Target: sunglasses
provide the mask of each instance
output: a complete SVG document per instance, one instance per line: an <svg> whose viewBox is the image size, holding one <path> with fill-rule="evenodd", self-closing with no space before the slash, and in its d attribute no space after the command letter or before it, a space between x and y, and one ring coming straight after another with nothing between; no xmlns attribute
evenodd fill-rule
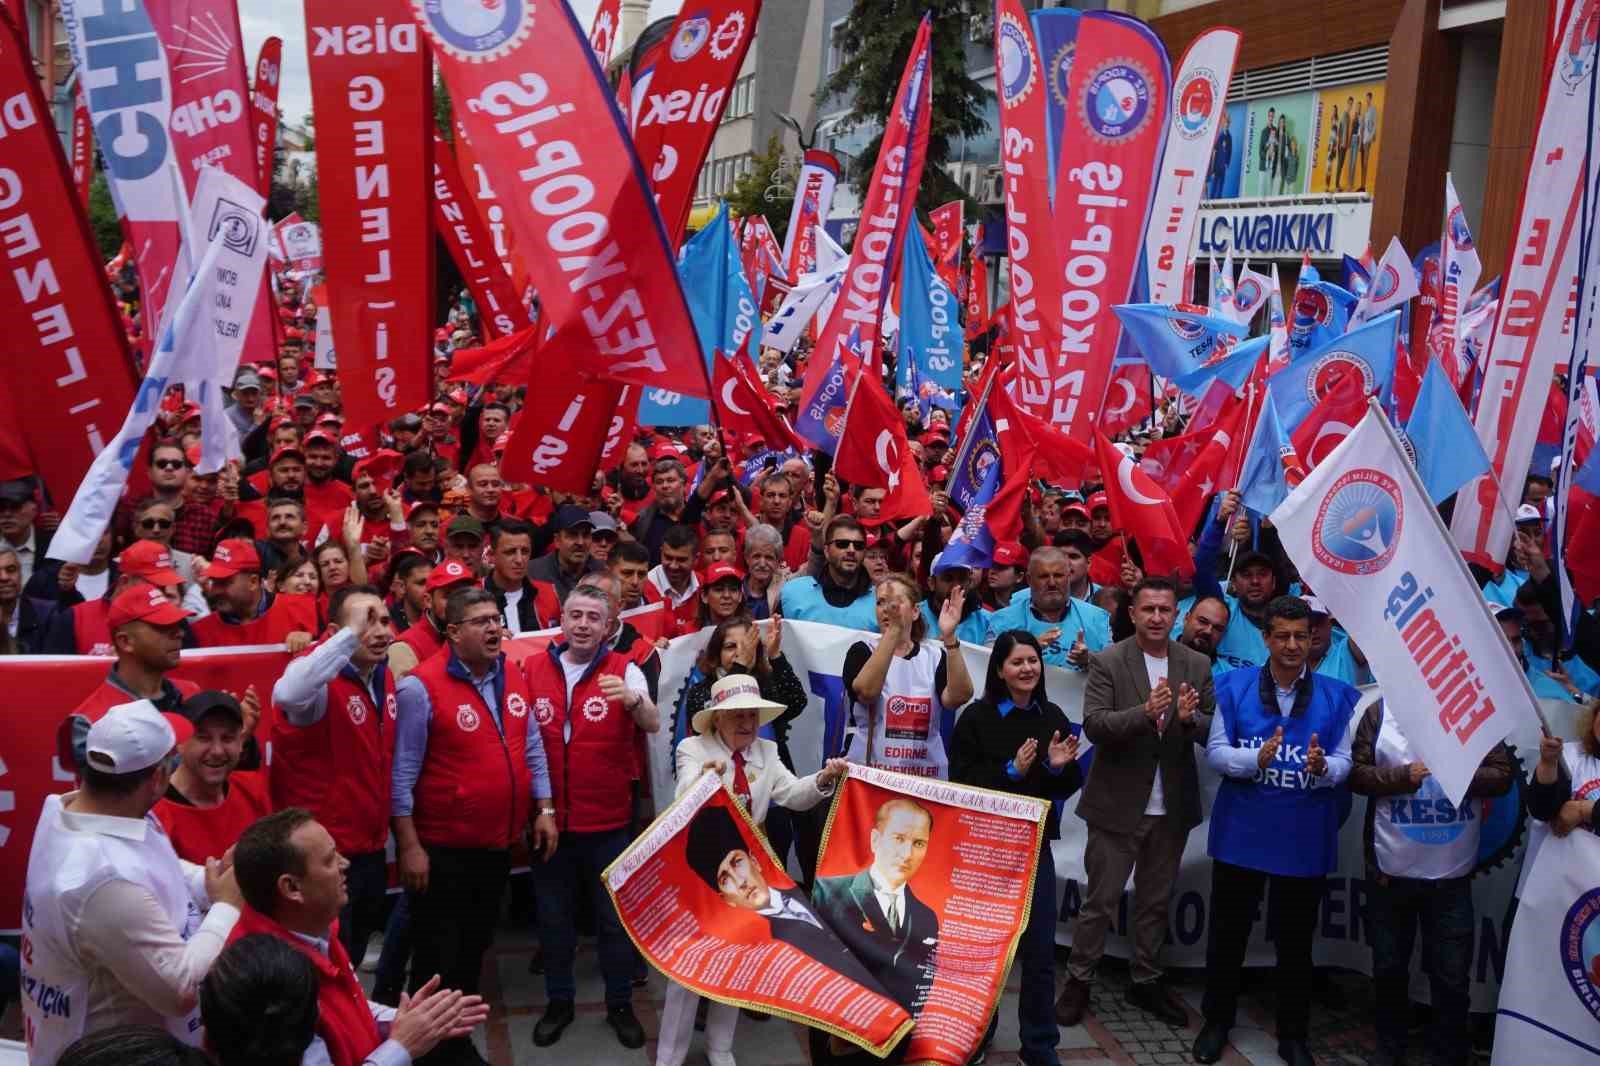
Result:
<svg viewBox="0 0 1600 1066"><path fill-rule="evenodd" d="M141 529L164 530L171 528L174 524L174 520L170 519L143 519L138 522Z"/></svg>
<svg viewBox="0 0 1600 1066"><path fill-rule="evenodd" d="M186 461L176 460L156 460L153 465L158 469L171 471L181 469L187 465Z"/></svg>
<svg viewBox="0 0 1600 1066"><path fill-rule="evenodd" d="M865 541L842 538L831 540L831 545L834 549L844 551L848 550L861 551L865 550L866 545Z"/></svg>

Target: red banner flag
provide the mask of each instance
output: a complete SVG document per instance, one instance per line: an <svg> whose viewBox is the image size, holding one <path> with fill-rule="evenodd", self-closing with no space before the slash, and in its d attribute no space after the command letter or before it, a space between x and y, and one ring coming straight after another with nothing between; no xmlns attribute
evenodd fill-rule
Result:
<svg viewBox="0 0 1600 1066"><path fill-rule="evenodd" d="M529 325L517 331L497 338L479 348L459 348L452 353L449 380L481 386L485 386L497 380L507 382L520 382L528 380L532 367L533 357L540 348L544 330L539 326Z"/></svg>
<svg viewBox="0 0 1600 1066"><path fill-rule="evenodd" d="M426 403L433 394L430 363L434 241L427 223L432 89L427 49L423 49L407 0L306 0L310 83L317 121L317 144L323 251L338 372L347 425L358 429L378 425Z"/></svg>
<svg viewBox="0 0 1600 1066"><path fill-rule="evenodd" d="M273 35L263 42L256 63L252 96L252 125L260 192L264 197L269 195L274 166L279 80L281 69L282 39Z"/></svg>
<svg viewBox="0 0 1600 1066"><path fill-rule="evenodd" d="M1131 536L1140 549L1148 574L1193 574L1194 566L1187 546L1188 531L1181 523L1169 497L1129 456L1118 449L1101 432L1093 434L1098 460L1105 484L1104 489L1116 528Z"/></svg>
<svg viewBox="0 0 1600 1066"><path fill-rule="evenodd" d="M754 380L748 361L742 358L728 358L719 353L713 361L713 383L722 427L730 432L759 434L769 446L778 449L792 448L803 455L808 446L799 438L790 424L770 406L767 390Z"/></svg>
<svg viewBox="0 0 1600 1066"><path fill-rule="evenodd" d="M933 225L933 240L928 247L937 272L953 293L959 291L959 270L964 234L964 201L958 200L943 205L933 210L930 215Z"/></svg>
<svg viewBox="0 0 1600 1066"><path fill-rule="evenodd" d="M861 371L855 376L835 455L834 470L838 477L855 485L886 488L887 493L881 512L884 517L903 517L932 514L932 503L922 473L907 441L904 419L876 378L875 372Z"/></svg>
<svg viewBox="0 0 1600 1066"><path fill-rule="evenodd" d="M964 298L966 311L965 338L970 340L980 336L989 329L989 287L987 259L979 253L982 244L983 228L980 222L971 260Z"/></svg>
<svg viewBox="0 0 1600 1066"><path fill-rule="evenodd" d="M756 215L745 219L740 236L740 249L741 261L758 307L762 306L769 291L769 285L773 272L780 269L781 253L773 233L764 215Z"/></svg>
<svg viewBox="0 0 1600 1066"><path fill-rule="evenodd" d="M609 62L619 25L620 5L621 0L601 0L593 18L588 38L596 59L603 67Z"/></svg>
<svg viewBox="0 0 1600 1066"><path fill-rule="evenodd" d="M756 29L762 0L712 0L682 7L667 38L668 44L642 88L642 103L633 126L633 139L640 160L648 171L659 211L674 249L681 243L700 170L726 107L730 93Z"/></svg>
<svg viewBox="0 0 1600 1066"><path fill-rule="evenodd" d="M1153 411L1151 396L1152 380L1148 365L1141 363L1131 363L1115 368L1108 386L1101 418L1101 429L1109 435L1116 435L1149 418Z"/></svg>
<svg viewBox="0 0 1600 1066"><path fill-rule="evenodd" d="M558 355L584 343L583 339L569 339L568 335L582 332L582 325L574 325L545 342L545 349L559 354L541 364L535 386L529 390L527 403L512 425L511 438L502 459L501 471L508 480L529 482L559 492L588 494L592 490L595 472L600 467L610 439L615 435L615 419L624 386L588 377L577 370L574 360Z"/></svg>
<svg viewBox="0 0 1600 1066"><path fill-rule="evenodd" d="M10 19L0 22L0 99L5 102L0 132L5 168L0 170L0 299L15 317L7 338L8 390L12 390L21 433L47 489L61 505L70 500L95 456L115 433L134 398L135 380L123 330L102 270L100 259L30 57Z"/></svg>
<svg viewBox="0 0 1600 1066"><path fill-rule="evenodd" d="M839 160L831 153L818 149L807 149L804 154L784 246L779 261L791 280L803 274L815 272L817 268L817 245L814 227L825 224L841 168Z"/></svg>
<svg viewBox="0 0 1600 1066"><path fill-rule="evenodd" d="M1230 458L1242 449L1248 403L1237 397L1213 424L1200 431L1150 442L1140 460L1140 468L1169 494L1181 526L1188 531L1193 529L1217 490L1229 487L1224 475Z"/></svg>
<svg viewBox="0 0 1600 1066"><path fill-rule="evenodd" d="M590 373L706 399L711 388L673 256L629 136L593 52L563 1L517 0L488 7L474 0L432 0L414 13L433 46L462 123L487 176L499 194L520 206L508 216L518 250L527 262L545 313L566 334L557 350Z"/></svg>
<svg viewBox="0 0 1600 1066"><path fill-rule="evenodd" d="M456 159L448 144L435 132L433 138L433 179L432 196L434 224L468 286L490 338L504 337L528 326L528 317L494 248L490 235L465 189ZM507 377L507 381L524 379Z"/></svg>
<svg viewBox="0 0 1600 1066"><path fill-rule="evenodd" d="M1164 47L1147 24L1121 14L1092 10L1081 15L1068 87L1067 126L1062 136L1056 183L1054 238L1062 260L1057 286L1062 317L1061 345L1052 364L1049 397L1036 411L1080 441L1088 442L1098 422L1120 335L1120 320L1107 313L1114 304L1128 302L1139 262L1158 166L1167 137L1171 70Z"/></svg>
<svg viewBox="0 0 1600 1066"><path fill-rule="evenodd" d="M89 113L80 93L75 96L72 127L71 165L73 184L80 203L87 209L91 193L93 169L93 140Z"/></svg>

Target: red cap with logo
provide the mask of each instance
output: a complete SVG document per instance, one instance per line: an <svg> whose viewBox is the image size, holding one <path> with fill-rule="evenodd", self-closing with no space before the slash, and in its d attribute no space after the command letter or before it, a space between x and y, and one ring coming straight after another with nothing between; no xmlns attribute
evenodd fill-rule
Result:
<svg viewBox="0 0 1600 1066"><path fill-rule="evenodd" d="M163 588L183 584L183 578L176 570L174 560L169 549L160 542L146 540L136 542L123 551L116 560L121 574L140 577L152 584Z"/></svg>
<svg viewBox="0 0 1600 1066"><path fill-rule="evenodd" d="M1108 499L1106 493L1102 492L1096 492L1089 497L1087 503L1090 512L1100 509L1109 509Z"/></svg>
<svg viewBox="0 0 1600 1066"><path fill-rule="evenodd" d="M125 590L113 600L108 613L108 628L113 631L131 622L140 621L155 625L174 625L192 616L192 612L169 600L161 588L150 584L140 584Z"/></svg>
<svg viewBox="0 0 1600 1066"><path fill-rule="evenodd" d="M704 573L703 584L708 587L715 584L719 581L731 579L742 582L745 576L743 571L732 563L721 561L709 566Z"/></svg>
<svg viewBox="0 0 1600 1066"><path fill-rule="evenodd" d="M297 445L284 445L272 453L269 462L269 467L275 465L285 458L294 457L299 459L303 463L305 458L304 451Z"/></svg>
<svg viewBox="0 0 1600 1066"><path fill-rule="evenodd" d="M226 579L241 573L259 574L261 567L259 555L252 541L240 538L223 540L217 547L207 572L207 579Z"/></svg>
<svg viewBox="0 0 1600 1066"><path fill-rule="evenodd" d="M449 559L434 567L427 580L425 587L428 592L449 588L461 583L476 583L476 578L473 572L456 559Z"/></svg>
<svg viewBox="0 0 1600 1066"><path fill-rule="evenodd" d="M996 542L992 555L994 567L1011 567L1024 565L1028 555L1020 543L1013 541Z"/></svg>

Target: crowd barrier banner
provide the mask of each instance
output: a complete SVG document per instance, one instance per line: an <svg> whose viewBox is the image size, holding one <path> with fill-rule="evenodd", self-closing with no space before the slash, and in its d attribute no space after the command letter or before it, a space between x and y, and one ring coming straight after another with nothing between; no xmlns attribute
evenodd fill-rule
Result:
<svg viewBox="0 0 1600 1066"><path fill-rule="evenodd" d="M114 661L111 657L71 656L0 656L0 690L8 694L4 728L0 728L0 934L16 934L20 931L21 897L34 830L46 796L74 789L74 774L56 759L56 730L63 718L104 681ZM271 689L290 657L280 645L185 651L173 677L194 682L202 689L223 689L241 696L253 684L263 706L256 734L263 739L271 735ZM270 763L270 745L263 743L262 759Z"/></svg>
<svg viewBox="0 0 1600 1066"><path fill-rule="evenodd" d="M829 811L812 898L814 909L916 1023L903 1055L905 1062L962 1065L976 1052L999 1000L1029 914L1048 802L867 767L852 766ZM904 909L892 924L874 895L873 869L885 880L904 879Z"/></svg>
<svg viewBox="0 0 1600 1066"><path fill-rule="evenodd" d="M908 1012L890 996L810 907L736 800L716 775L706 773L635 841L602 875L627 934L651 963L674 980L704 996L809 1024L882 1056L913 1026Z"/></svg>

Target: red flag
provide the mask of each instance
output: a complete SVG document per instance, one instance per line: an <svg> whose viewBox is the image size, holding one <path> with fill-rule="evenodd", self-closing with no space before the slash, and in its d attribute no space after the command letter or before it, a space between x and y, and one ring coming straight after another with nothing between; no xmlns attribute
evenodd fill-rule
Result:
<svg viewBox="0 0 1600 1066"><path fill-rule="evenodd" d="M624 386L583 376L575 368L574 360L556 357L541 363L536 387L530 388L527 403L513 423L510 438L500 468L507 479L541 485L553 491L586 494L593 490L593 481L608 440ZM563 343L566 333L583 333L581 325L559 332L546 346L556 353L569 350Z"/></svg>
<svg viewBox="0 0 1600 1066"><path fill-rule="evenodd" d="M980 223L973 252L965 294L966 318L964 333L968 340L981 336L989 327L989 288L987 259L979 253L982 242L983 228Z"/></svg>
<svg viewBox="0 0 1600 1066"><path fill-rule="evenodd" d="M1225 477L1232 458L1240 453L1246 443L1244 429L1248 403L1237 397L1210 427L1203 431L1153 442L1147 447L1139 467L1168 493L1182 528L1193 531L1213 495L1220 489L1228 487Z"/></svg>
<svg viewBox="0 0 1600 1066"><path fill-rule="evenodd" d="M718 410L722 427L730 432L759 434L769 445L777 449L792 448L804 454L808 447L784 418L772 409L765 388L754 378L748 361L742 358L729 358L718 352L713 360L713 382Z"/></svg>
<svg viewBox="0 0 1600 1066"><path fill-rule="evenodd" d="M633 128L633 142L648 173L660 214L674 249L681 243L700 172L756 28L762 0L709 0L682 7L666 39L670 44L651 72Z"/></svg>
<svg viewBox="0 0 1600 1066"><path fill-rule="evenodd" d="M376 425L425 404L432 396L430 359L434 243L428 220L432 110L432 83L428 53L411 23L408 0L305 0L309 70L315 112L323 247L331 320L346 422L356 429ZM352 22L371 25L387 21L385 49L363 48L355 55L345 31Z"/></svg>
<svg viewBox="0 0 1600 1066"><path fill-rule="evenodd" d="M93 169L93 138L88 110L79 91L75 96L72 127L71 167L74 186L81 204L87 209L91 193Z"/></svg>
<svg viewBox="0 0 1600 1066"><path fill-rule="evenodd" d="M3 122L6 178L0 182L0 246L7 268L0 272L0 302L11 315L6 341L7 383L21 435L49 492L59 501L69 501L94 458L117 431L135 396L135 383L126 341L84 210L73 189L69 169L30 56L10 20L0 18L0 100L5 101Z"/></svg>
<svg viewBox="0 0 1600 1066"><path fill-rule="evenodd" d="M506 337L527 327L528 317L496 252L490 235L464 187L454 154L436 130L433 137L433 174L432 197L434 224L468 286L490 338ZM525 377L508 373L506 379L520 382Z"/></svg>
<svg viewBox="0 0 1600 1066"><path fill-rule="evenodd" d="M1395 367L1393 385L1398 421L1402 425L1409 420L1414 403L1421 386L1422 377L1426 370L1427 348L1422 349L1422 366L1416 365L1403 339L1397 337Z"/></svg>
<svg viewBox="0 0 1600 1066"><path fill-rule="evenodd" d="M856 485L885 488L887 493L881 514L886 517L905 517L932 514L932 501L915 457L908 445L904 420L892 401L871 372L863 371L856 374L834 460L834 471L839 478Z"/></svg>
<svg viewBox="0 0 1600 1066"><path fill-rule="evenodd" d="M452 355L450 380L484 386L497 380L507 382L521 382L527 380L532 368L534 355L540 349L542 336L545 331L543 325L529 325L515 332L497 338L478 348L457 349Z"/></svg>
<svg viewBox="0 0 1600 1066"><path fill-rule="evenodd" d="M1048 481L1065 486L1073 486L1081 483L1086 470L1094 463L1094 453L1088 446L1070 437L1043 420L1027 414L1017 407L1013 407L1014 416L1035 449L1034 471Z"/></svg>
<svg viewBox="0 0 1600 1066"><path fill-rule="evenodd" d="M273 35L264 41L257 58L252 96L252 125L259 182L258 189L264 197L269 195L274 165L279 81L281 66L282 39Z"/></svg>
<svg viewBox="0 0 1600 1066"><path fill-rule="evenodd" d="M1362 421L1368 406L1363 377L1358 373L1346 373L1341 376L1291 433L1291 443L1306 473L1315 468Z"/></svg>
<svg viewBox="0 0 1600 1066"><path fill-rule="evenodd" d="M438 0L413 9L430 42L478 161L498 195L517 207L506 215L518 254L525 260L547 316L564 334L553 350L588 373L707 399L711 385L669 245L637 155L591 47L565 4L505 3L487 7L475 0ZM458 27L482 24L488 17L492 31L469 35Z"/></svg>
<svg viewBox="0 0 1600 1066"><path fill-rule="evenodd" d="M1142 362L1125 364L1114 369L1108 386L1101 418L1101 430L1107 434L1116 435L1148 419L1153 412L1151 401L1152 378L1148 365Z"/></svg>
<svg viewBox="0 0 1600 1066"><path fill-rule="evenodd" d="M603 68L608 63L619 26L620 0L601 0L593 18L588 38L596 59Z"/></svg>
<svg viewBox="0 0 1600 1066"><path fill-rule="evenodd" d="M958 200L940 206L929 213L934 226L933 241L927 245L937 272L953 292L959 291L959 270L964 232L964 201Z"/></svg>
<svg viewBox="0 0 1600 1066"><path fill-rule="evenodd" d="M638 399L638 386L626 385L619 390L617 407L612 417L600 458L600 469L608 472L618 466L626 456L627 446L633 442L637 427Z"/></svg>
<svg viewBox="0 0 1600 1066"><path fill-rule="evenodd" d="M1129 456L1118 450L1104 434L1096 432L1095 441L1100 468L1104 475L1105 491L1115 525L1135 540L1142 554L1147 574L1193 574L1193 563L1187 546L1188 532L1180 521L1170 498Z"/></svg>

